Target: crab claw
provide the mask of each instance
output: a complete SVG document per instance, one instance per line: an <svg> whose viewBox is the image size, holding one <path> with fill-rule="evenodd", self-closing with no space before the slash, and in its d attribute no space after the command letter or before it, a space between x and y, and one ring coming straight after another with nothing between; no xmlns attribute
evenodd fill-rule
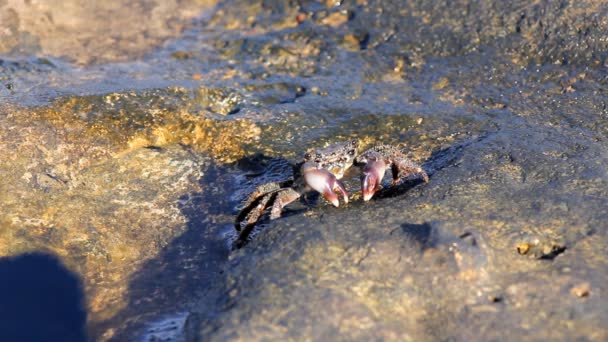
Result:
<svg viewBox="0 0 608 342"><path fill-rule="evenodd" d="M427 183L429 182L429 177L427 173L421 168L420 168L418 172L418 173L424 182Z"/></svg>
<svg viewBox="0 0 608 342"><path fill-rule="evenodd" d="M364 201L369 201L373 196L376 191L380 189L381 182L383 177L386 170L386 163L381 160L374 160L368 162L363 168L361 178L361 186L363 198Z"/></svg>
<svg viewBox="0 0 608 342"><path fill-rule="evenodd" d="M306 184L321 194L330 202L335 206L339 208L339 202L338 191L342 196L346 205L348 202L348 195L343 184L331 173L324 169L319 169L313 166L303 165L302 170Z"/></svg>

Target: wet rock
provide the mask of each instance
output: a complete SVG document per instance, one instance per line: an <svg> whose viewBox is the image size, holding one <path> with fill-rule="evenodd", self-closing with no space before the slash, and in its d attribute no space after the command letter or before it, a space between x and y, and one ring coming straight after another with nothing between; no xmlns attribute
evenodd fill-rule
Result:
<svg viewBox="0 0 608 342"><path fill-rule="evenodd" d="M247 86L246 90L252 92L255 99L256 104L264 106L289 103L296 101L296 99L305 95L306 93L306 89L303 85L284 83L267 83L269 84Z"/></svg>
<svg viewBox="0 0 608 342"><path fill-rule="evenodd" d="M365 31L355 33L351 34L344 35L344 44L346 48L350 50L357 51L366 49L369 41L369 33Z"/></svg>
<svg viewBox="0 0 608 342"><path fill-rule="evenodd" d="M185 51L176 51L171 54L171 57L176 59L183 60L188 59L192 57L191 54Z"/></svg>
<svg viewBox="0 0 608 342"><path fill-rule="evenodd" d="M348 21L348 14L343 12L333 12L325 17L320 21L323 25L327 25L333 27L337 27L343 24Z"/></svg>
<svg viewBox="0 0 608 342"><path fill-rule="evenodd" d="M234 114L238 112L243 104L243 99L241 95L232 89L224 88L216 88L212 89L204 87L200 87L197 96L199 103L205 108L215 113L223 115Z"/></svg>
<svg viewBox="0 0 608 342"><path fill-rule="evenodd" d="M528 255L534 258L538 259L551 260L566 251L566 246L555 242L546 241L542 242L538 240L534 240L531 242L523 242L517 245L516 249L519 254L524 255Z"/></svg>
<svg viewBox="0 0 608 342"><path fill-rule="evenodd" d="M370 31L370 46L382 48L385 52L396 53L386 42L390 40L390 45L401 53L405 51L417 56L436 55L447 56L460 55L479 50L482 46L489 45L519 56L522 62L558 64L580 63L584 64L590 62L597 66L603 65L606 58L607 43L601 38L608 25L603 19L608 12L604 3L592 0L581 2L568 1L559 3L546 1L538 4L473 1L436 1L430 2L366 1L364 5L353 3L340 3L340 12L333 12L332 16L327 16L327 8L308 4L296 9L321 14L321 24L347 25L355 29L363 28ZM287 16L294 10L287 2L279 0L267 7L236 1L224 5L222 15L229 23L244 15L255 16L267 27L271 27L273 23L266 12L266 8L273 8ZM352 11L352 20L346 22L346 17L339 14Z"/></svg>
<svg viewBox="0 0 608 342"><path fill-rule="evenodd" d="M598 294L606 292L608 270L605 226L608 191L606 172L606 80L601 68L605 57L606 5L593 1L574 2L400 1L230 1L220 3L211 14L189 24L191 30L135 62L78 68L55 58L2 57L0 80L13 86L0 92L0 208L0 254L7 255L42 249L55 253L84 280L92 339L138 340L147 332L161 338L174 328L200 340L260 339L363 340L503 340L505 330L512 339L607 339L608 305ZM306 150L353 138L360 139L363 148L379 143L395 144L432 176L428 184L406 181L393 188L387 182L370 203L359 202L359 173L355 167L343 179L352 195L350 205L334 208L314 196L288 206L282 219L260 222L258 233L244 249L230 253L234 215L239 204L258 183L283 178L290 162L297 162ZM22 52L47 51L50 42L17 26L24 15L2 17L9 27L5 42ZM119 37L102 32L83 60L136 54L149 40L102 54L94 53L105 44L130 41L131 26L114 25Z"/></svg>
<svg viewBox="0 0 608 342"><path fill-rule="evenodd" d="M390 218L380 226L375 225L372 218L355 214L350 216L338 213L315 215L304 221L285 219L281 225L272 225L250 245L233 257L230 270L231 293L227 293L225 300L232 309L221 317L218 322L201 321L200 329L209 324L219 324L221 329L209 335L199 336L206 339L219 340L236 333L245 338L255 339L311 336L331 339L339 335L345 338L354 339L381 336L390 340L418 334L422 328L415 323L430 314L435 302L440 301L456 310L467 302L476 301L472 291L459 291L458 287L469 281L485 283L485 265L487 261L483 244L473 244L434 224L400 224ZM270 319L275 305L283 310L276 323L266 324L266 329L260 329L262 323ZM427 270L442 270L441 280ZM370 230L351 230L356 221L359 227L370 227ZM451 288L446 292L438 291L436 286ZM265 254L263 258L255 255L257 250ZM335 225L340 220L347 225ZM256 308L256 314L247 314Z"/></svg>
<svg viewBox="0 0 608 342"><path fill-rule="evenodd" d="M516 248L518 253L522 255L526 255L530 250L531 247L529 243L520 243L522 244L518 244Z"/></svg>
<svg viewBox="0 0 608 342"><path fill-rule="evenodd" d="M220 184L221 176L215 176L210 184L198 184L209 168L211 158L239 158L246 147L237 136L253 140L260 130L243 120L223 121L200 117L187 112L189 93L160 90L147 93L114 93L101 96L60 98L51 105L34 108L15 108L0 118L0 147L1 173L7 176L2 183L0 201L2 207L0 255L6 255L41 250L54 253L82 277L87 297L89 317L98 322L111 318L128 304L127 288L130 272L152 258L173 239L186 230L188 218L182 210L194 202L201 211L200 198L186 195L200 191L202 186L210 195L215 187L226 188Z"/></svg>
<svg viewBox="0 0 608 342"><path fill-rule="evenodd" d="M577 285L571 288L570 293L575 296L580 298L587 297L591 294L591 289L589 283L585 282Z"/></svg>

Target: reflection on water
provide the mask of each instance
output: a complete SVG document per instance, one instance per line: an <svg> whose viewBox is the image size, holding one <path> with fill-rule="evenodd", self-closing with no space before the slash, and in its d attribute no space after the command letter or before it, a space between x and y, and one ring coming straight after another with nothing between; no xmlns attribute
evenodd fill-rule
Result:
<svg viewBox="0 0 608 342"><path fill-rule="evenodd" d="M185 342L184 329L188 316L188 312L183 312L174 315L170 315L149 323L145 328L141 341L160 341Z"/></svg>

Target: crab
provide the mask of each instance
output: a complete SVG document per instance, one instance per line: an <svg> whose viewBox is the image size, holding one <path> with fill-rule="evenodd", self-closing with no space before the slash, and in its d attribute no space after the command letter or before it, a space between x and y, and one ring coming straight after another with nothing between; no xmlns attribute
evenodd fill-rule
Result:
<svg viewBox="0 0 608 342"><path fill-rule="evenodd" d="M325 199L336 207L340 207L340 196L344 205L349 203L349 195L344 185L340 180L348 169L354 164L361 169L361 188L363 200L368 202L380 188L385 172L390 168L393 179L392 185L398 184L401 180L413 175L428 183L429 177L421 166L409 159L396 147L389 145L377 145L358 155L359 141L355 139L346 142L338 143L306 153L302 161L294 166L294 177L282 182L273 182L260 185L249 197L238 214L235 221L235 227L239 234L237 241L237 246L243 244L251 231L267 209L270 208L270 221L280 217L285 206L297 200L305 194L312 190L322 194Z"/></svg>

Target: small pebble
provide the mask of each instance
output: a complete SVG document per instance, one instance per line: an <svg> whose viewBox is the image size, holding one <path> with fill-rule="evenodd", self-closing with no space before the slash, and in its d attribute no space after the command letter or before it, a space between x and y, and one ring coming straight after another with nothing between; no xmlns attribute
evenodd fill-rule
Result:
<svg viewBox="0 0 608 342"><path fill-rule="evenodd" d="M519 243L516 248L518 253L521 255L526 255L530 249L530 245L527 243Z"/></svg>
<svg viewBox="0 0 608 342"><path fill-rule="evenodd" d="M590 295L591 291L590 284L587 282L583 282L573 287L570 291L571 294L575 296L580 298L587 297Z"/></svg>

